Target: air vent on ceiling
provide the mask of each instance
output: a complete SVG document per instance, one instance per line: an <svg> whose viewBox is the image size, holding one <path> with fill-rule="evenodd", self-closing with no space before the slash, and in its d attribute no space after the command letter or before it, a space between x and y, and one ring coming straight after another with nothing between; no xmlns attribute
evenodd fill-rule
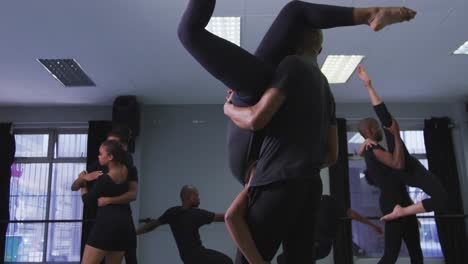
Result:
<svg viewBox="0 0 468 264"><path fill-rule="evenodd" d="M90 78L83 70L79 64L73 59L37 59L63 86L68 87L94 86L96 86L94 82Z"/></svg>

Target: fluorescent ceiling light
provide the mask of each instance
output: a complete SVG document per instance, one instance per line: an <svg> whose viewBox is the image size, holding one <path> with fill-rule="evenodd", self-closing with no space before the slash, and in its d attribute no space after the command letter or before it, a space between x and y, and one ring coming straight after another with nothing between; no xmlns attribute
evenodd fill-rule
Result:
<svg viewBox="0 0 468 264"><path fill-rule="evenodd" d="M212 17L207 26L206 29L212 33L237 45L240 46L240 17Z"/></svg>
<svg viewBox="0 0 468 264"><path fill-rule="evenodd" d="M97 86L84 71L79 64L75 59L37 59L48 72L64 86L67 87L95 86Z"/></svg>
<svg viewBox="0 0 468 264"><path fill-rule="evenodd" d="M455 51L454 50L453 54L459 55L461 54L468 55L468 41L466 42Z"/></svg>
<svg viewBox="0 0 468 264"><path fill-rule="evenodd" d="M329 83L333 84L346 83L351 75L362 60L365 57L361 55L329 55L326 59L322 67L322 72L327 78Z"/></svg>
<svg viewBox="0 0 468 264"><path fill-rule="evenodd" d="M366 140L358 133L356 133L348 142L348 143L355 144L361 144Z"/></svg>

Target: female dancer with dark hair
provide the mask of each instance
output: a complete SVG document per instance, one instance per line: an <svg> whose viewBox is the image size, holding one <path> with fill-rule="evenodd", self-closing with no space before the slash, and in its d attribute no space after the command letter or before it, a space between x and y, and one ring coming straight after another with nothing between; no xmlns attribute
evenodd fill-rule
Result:
<svg viewBox="0 0 468 264"><path fill-rule="evenodd" d="M106 257L106 263L120 263L125 253L129 249L129 245L136 245L136 235L133 223L129 204L109 204L109 205L98 207L96 218L93 228L86 244L82 260L82 264L98 264ZM98 178L92 189L88 190L86 186L81 188L82 199L85 204L97 204L99 197L114 197L119 196L128 191L128 167L126 153L123 147L119 142L110 140L103 142L99 150L99 161L100 165L108 167L109 171Z"/></svg>

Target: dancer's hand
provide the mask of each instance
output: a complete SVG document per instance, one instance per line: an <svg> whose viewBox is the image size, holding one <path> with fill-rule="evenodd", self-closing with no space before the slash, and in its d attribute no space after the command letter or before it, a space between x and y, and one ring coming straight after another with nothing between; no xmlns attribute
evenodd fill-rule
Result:
<svg viewBox="0 0 468 264"><path fill-rule="evenodd" d="M81 172L80 173L78 177L80 178L83 178L87 173L87 171L85 170Z"/></svg>
<svg viewBox="0 0 468 264"><path fill-rule="evenodd" d="M86 172L83 176L80 172L80 177L83 179L87 181L91 181L95 180L103 174L102 171L93 171L95 172L87 173Z"/></svg>
<svg viewBox="0 0 468 264"><path fill-rule="evenodd" d="M111 204L111 198L109 197L102 197L98 198L98 207L106 206L107 205Z"/></svg>
<svg viewBox="0 0 468 264"><path fill-rule="evenodd" d="M364 83L366 87L370 86L371 84L371 80L369 76L365 70L363 65L361 64L360 63L357 69L357 73L359 77Z"/></svg>
<svg viewBox="0 0 468 264"><path fill-rule="evenodd" d="M376 146L379 143L373 140L368 138L369 139L365 139L365 141L363 143L365 150L367 150L372 147Z"/></svg>
<svg viewBox="0 0 468 264"><path fill-rule="evenodd" d="M361 145L358 150L357 153L359 156L363 156L364 155L364 151L367 150L372 147L378 144L377 142L371 139L365 139L365 140Z"/></svg>
<svg viewBox="0 0 468 264"><path fill-rule="evenodd" d="M389 127L385 127L385 129L389 131L389 132L395 136L399 135L400 129L398 122L394 119L392 119L392 125Z"/></svg>

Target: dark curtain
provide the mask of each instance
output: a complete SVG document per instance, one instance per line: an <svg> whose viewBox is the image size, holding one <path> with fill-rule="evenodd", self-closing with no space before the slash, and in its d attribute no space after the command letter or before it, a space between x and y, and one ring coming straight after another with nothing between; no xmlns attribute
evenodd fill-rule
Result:
<svg viewBox="0 0 468 264"><path fill-rule="evenodd" d="M4 263L5 254L6 234L8 226L8 220L10 219L9 212L9 198L10 190L11 168L12 164L14 160L15 150L15 141L14 136L10 133L11 129L11 123L1 123L0 126L0 263Z"/></svg>
<svg viewBox="0 0 468 264"><path fill-rule="evenodd" d="M338 134L339 154L337 163L329 168L330 188L330 194L343 204L346 208L350 208L350 191L348 157L348 149L346 119L338 119L337 122ZM353 263L352 242L351 221L341 221L338 226L337 235L335 239L333 247L334 259L334 263L344 264Z"/></svg>
<svg viewBox="0 0 468 264"><path fill-rule="evenodd" d="M442 118L433 118L429 120L425 120L424 136L429 168L432 173L436 176L448 192L449 198L445 214L463 214L463 209L460 186L455 154L452 139L452 132L450 119L446 117ZM447 264L453 264L466 263L468 256L468 251L464 218L441 218L436 220L440 244Z"/></svg>
<svg viewBox="0 0 468 264"><path fill-rule="evenodd" d="M101 143L106 140L108 134L112 129L112 123L109 121L90 121L88 131L87 158L87 165L86 167L88 172L94 171L97 166L98 160L99 148ZM91 231L93 224L92 222L84 222L82 226L81 249L81 256L82 256L87 239ZM96 215L97 206L84 206L83 211L83 219L94 219ZM88 187L92 188L92 185Z"/></svg>

